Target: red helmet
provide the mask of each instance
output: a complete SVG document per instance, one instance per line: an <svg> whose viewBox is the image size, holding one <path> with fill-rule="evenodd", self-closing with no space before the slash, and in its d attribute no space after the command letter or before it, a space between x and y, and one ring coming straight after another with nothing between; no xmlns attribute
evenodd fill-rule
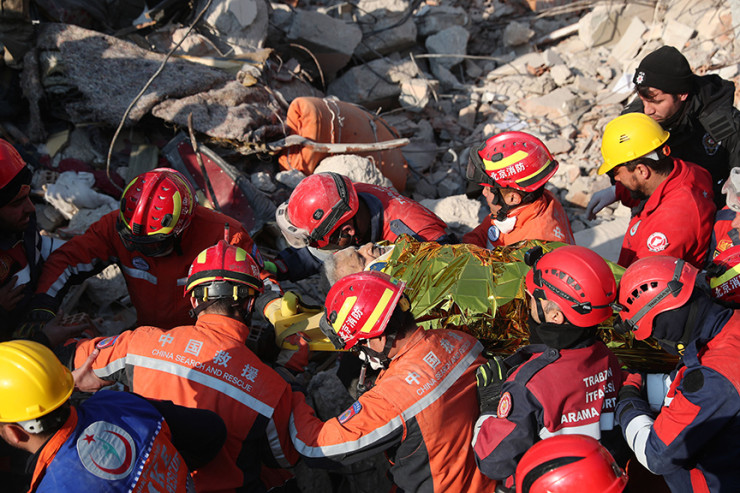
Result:
<svg viewBox="0 0 740 493"><path fill-rule="evenodd" d="M1 189L8 185L22 170L26 169L26 164L16 149L8 142L0 138L0 189Z"/></svg>
<svg viewBox="0 0 740 493"><path fill-rule="evenodd" d="M191 185L183 175L173 169L159 168L138 176L129 183L123 193L117 227L120 236L127 249L139 251L145 255L155 256L171 248L174 238L180 235L190 224L196 205L195 193Z"/></svg>
<svg viewBox="0 0 740 493"><path fill-rule="evenodd" d="M185 295L192 291L192 296L205 301L210 299L229 298L236 300L263 292L263 283L260 277L260 268L250 255L243 249L221 240L215 245L201 252L191 264L185 289Z"/></svg>
<svg viewBox="0 0 740 493"><path fill-rule="evenodd" d="M612 314L612 304L616 297L616 283L613 273L604 259L590 249L581 246L567 245L553 250L538 259L534 259L534 265L526 276L526 291L537 299L543 298L556 302L567 319L574 325L581 327L588 327L596 325L608 319Z"/></svg>
<svg viewBox="0 0 740 493"><path fill-rule="evenodd" d="M712 264L707 270L708 274L708 281L714 297L722 301L732 303L740 303L740 246L734 246L722 252L713 259Z"/></svg>
<svg viewBox="0 0 740 493"><path fill-rule="evenodd" d="M618 493L623 491L627 483L628 477L615 461L610 453L594 438L584 435L557 435L535 443L523 456L517 466L515 475L516 481L516 493L571 493L580 491L594 493Z"/></svg>
<svg viewBox="0 0 740 493"><path fill-rule="evenodd" d="M471 150L466 175L467 179L484 185L511 188L527 192L531 192L543 187L548 180L552 177L558 168L558 163L553 157L545 145L538 138L523 132L512 131L501 133L489 138L477 148Z"/></svg>
<svg viewBox="0 0 740 493"><path fill-rule="evenodd" d="M409 309L408 300L402 296L406 283L395 279L384 273L376 271L369 271L348 275L336 282L328 292L325 304L325 314L320 323L321 330L327 336L337 349L350 349L360 341L380 336L384 332L397 304L401 303L405 310Z"/></svg>
<svg viewBox="0 0 740 493"><path fill-rule="evenodd" d="M681 306L687 302L692 293L699 270L682 259L668 256L652 256L637 260L626 269L621 279L619 287L618 302L621 308L618 319L615 323L615 328L634 330L635 339L644 340L652 334L654 318L659 314Z"/></svg>
<svg viewBox="0 0 740 493"><path fill-rule="evenodd" d="M308 246L323 248L330 244L330 237L339 227L355 215L359 207L359 200L355 189L350 179L340 174L329 172L310 175L301 181L292 193L287 203L283 203L276 212L277 223L289 244L297 248Z"/></svg>

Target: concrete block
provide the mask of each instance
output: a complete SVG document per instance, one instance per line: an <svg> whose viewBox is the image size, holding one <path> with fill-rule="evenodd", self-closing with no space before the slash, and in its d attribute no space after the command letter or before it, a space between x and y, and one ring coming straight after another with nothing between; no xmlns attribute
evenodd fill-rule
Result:
<svg viewBox="0 0 740 493"><path fill-rule="evenodd" d="M424 43L429 53L433 54L454 55L466 54L467 44L470 35L466 29L460 26L453 26L428 37ZM447 57L435 58L430 59L430 65L434 66L436 64L448 69L461 62L464 58L457 56L451 56Z"/></svg>
<svg viewBox="0 0 740 493"><path fill-rule="evenodd" d="M550 70L550 74L553 80L557 86L561 87L567 84L573 77L571 70L564 64L560 64L553 66Z"/></svg>
<svg viewBox="0 0 740 493"><path fill-rule="evenodd" d="M424 4L415 16L415 20L417 27L419 36L424 38L453 26L465 26L468 22L468 15L464 8L441 5L436 5Z"/></svg>
<svg viewBox="0 0 740 493"><path fill-rule="evenodd" d="M599 46L616 40L618 11L613 6L605 5L597 5L592 11L580 18L578 25L578 32L580 40L589 48Z"/></svg>
<svg viewBox="0 0 740 493"><path fill-rule="evenodd" d="M464 107L459 111L458 116L458 124L464 128L471 130L475 128L475 121L477 113L477 104L474 103Z"/></svg>
<svg viewBox="0 0 740 493"><path fill-rule="evenodd" d="M430 81L423 79L411 79L401 82L401 93L399 97L399 101L402 107L414 112L422 112L429 102L431 97L431 92Z"/></svg>
<svg viewBox="0 0 740 493"><path fill-rule="evenodd" d="M572 85L580 91L592 94L597 94L601 93L604 89L604 85L600 82L594 79L580 75L577 75Z"/></svg>
<svg viewBox="0 0 740 493"><path fill-rule="evenodd" d="M647 27L638 16L633 17L628 27L617 43L613 47L610 55L611 59L617 64L624 60L634 59L637 54L644 43L643 36L647 31Z"/></svg>
<svg viewBox="0 0 740 493"><path fill-rule="evenodd" d="M341 100L363 105L371 109L395 104L401 91L399 84L388 82L390 70L395 66L389 59L384 58L351 68L340 77L330 83L327 89L327 94L336 96Z"/></svg>
<svg viewBox="0 0 740 493"><path fill-rule="evenodd" d="M516 21L512 21L507 24L503 33L503 41L505 46L519 46L528 42L534 35L534 30L531 29L528 24L521 23Z"/></svg>
<svg viewBox="0 0 740 493"><path fill-rule="evenodd" d="M330 156L322 160L315 169L313 173L330 172L335 172L347 176L354 182L366 183L386 187L393 188L391 181L383 175L372 160L366 157L348 154Z"/></svg>
<svg viewBox="0 0 740 493"><path fill-rule="evenodd" d="M570 117L575 114L585 110L586 102L574 94L568 88L559 88L549 94L543 96L526 98L518 102L521 109L531 116L547 118L555 118Z"/></svg>
<svg viewBox="0 0 740 493"><path fill-rule="evenodd" d="M315 56L320 64L325 77L332 79L338 70L344 67L349 61L356 48L362 39L362 31L357 25L348 23L317 12L297 9L290 29L286 35L289 40L303 45L309 49Z"/></svg>
<svg viewBox="0 0 740 493"><path fill-rule="evenodd" d="M675 46L680 52L684 48L695 32L694 28L690 26L674 20L669 20L666 24L662 35L662 39L666 45Z"/></svg>
<svg viewBox="0 0 740 493"><path fill-rule="evenodd" d="M405 50L415 45L417 36L417 28L412 18L409 18L404 22L399 25L395 25L403 18L403 14L396 14L382 17L372 24L362 24L364 33L362 42L356 47L355 54L363 60L371 60L380 56L399 51Z"/></svg>

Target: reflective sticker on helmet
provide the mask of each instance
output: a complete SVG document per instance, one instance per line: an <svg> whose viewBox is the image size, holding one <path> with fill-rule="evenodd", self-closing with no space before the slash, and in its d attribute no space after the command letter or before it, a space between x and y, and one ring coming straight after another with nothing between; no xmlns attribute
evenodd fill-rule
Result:
<svg viewBox="0 0 740 493"><path fill-rule="evenodd" d="M497 418L506 418L510 413L512 409L512 400L511 396L509 392L505 392L501 397L497 410Z"/></svg>
<svg viewBox="0 0 740 493"><path fill-rule="evenodd" d="M650 235L647 240L647 246L649 251L654 252L660 252L666 249L669 244L666 235L660 232L655 232Z"/></svg>
<svg viewBox="0 0 740 493"><path fill-rule="evenodd" d="M102 349L113 346L119 335L108 337L106 338L101 340L97 343L95 347L98 349Z"/></svg>
<svg viewBox="0 0 740 493"><path fill-rule="evenodd" d="M630 235L633 236L635 235L641 222L641 220L640 220L631 227L629 231Z"/></svg>
<svg viewBox="0 0 740 493"><path fill-rule="evenodd" d="M150 267L147 261L141 257L135 257L132 259L132 263L134 267L140 270L147 271L151 268Z"/></svg>
<svg viewBox="0 0 740 493"><path fill-rule="evenodd" d="M103 421L97 421L86 428L80 435L76 444L77 451L81 462L87 471L100 478L108 480L119 480L129 475L133 468L136 456L136 446L130 434L120 427L111 423Z"/></svg>
<svg viewBox="0 0 740 493"><path fill-rule="evenodd" d="M350 419L361 411L362 406L359 401L355 401L352 406L343 412L338 418L339 423L342 424L346 423Z"/></svg>
<svg viewBox="0 0 740 493"><path fill-rule="evenodd" d="M362 333L368 333L372 331L383 312L387 308L390 301L393 295L393 291L390 289L385 289L383 294L364 325L361 330Z"/></svg>
<svg viewBox="0 0 740 493"><path fill-rule="evenodd" d="M516 163L523 160L528 157L528 153L522 150L518 150L518 151L511 155L505 158L498 161L490 161L486 159L483 159L484 167L488 171L500 170Z"/></svg>

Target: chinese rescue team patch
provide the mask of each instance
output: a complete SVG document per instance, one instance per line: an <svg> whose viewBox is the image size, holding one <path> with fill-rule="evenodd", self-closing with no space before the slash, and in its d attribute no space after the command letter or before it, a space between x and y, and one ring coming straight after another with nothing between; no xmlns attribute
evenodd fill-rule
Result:
<svg viewBox="0 0 740 493"><path fill-rule="evenodd" d="M95 345L96 349L102 349L113 346L119 335L115 335L117 336L111 336L101 340Z"/></svg>
<svg viewBox="0 0 740 493"><path fill-rule="evenodd" d="M342 424L346 423L350 419L361 411L362 405L357 401L352 404L352 406L342 413L338 418L339 423Z"/></svg>

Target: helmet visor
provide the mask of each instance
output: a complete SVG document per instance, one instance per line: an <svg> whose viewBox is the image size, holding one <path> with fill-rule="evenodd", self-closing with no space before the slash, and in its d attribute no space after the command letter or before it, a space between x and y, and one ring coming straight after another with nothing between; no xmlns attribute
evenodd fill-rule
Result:
<svg viewBox="0 0 740 493"><path fill-rule="evenodd" d="M168 254L174 249L175 235L171 234L167 235L161 234L142 236L134 235L119 217L116 223L117 232L125 248L130 251L136 251L147 257L156 257Z"/></svg>
<svg viewBox="0 0 740 493"><path fill-rule="evenodd" d="M466 170L466 179L484 186L495 186L496 182L485 172L483 162L478 152L485 146L485 141L481 146L471 149L469 154L467 167Z"/></svg>
<svg viewBox="0 0 740 493"><path fill-rule="evenodd" d="M285 202L277 208L276 215L276 222L282 233L289 245L295 248L303 248L309 246L310 241L309 234L307 230L295 227L290 221L287 213L288 203Z"/></svg>

